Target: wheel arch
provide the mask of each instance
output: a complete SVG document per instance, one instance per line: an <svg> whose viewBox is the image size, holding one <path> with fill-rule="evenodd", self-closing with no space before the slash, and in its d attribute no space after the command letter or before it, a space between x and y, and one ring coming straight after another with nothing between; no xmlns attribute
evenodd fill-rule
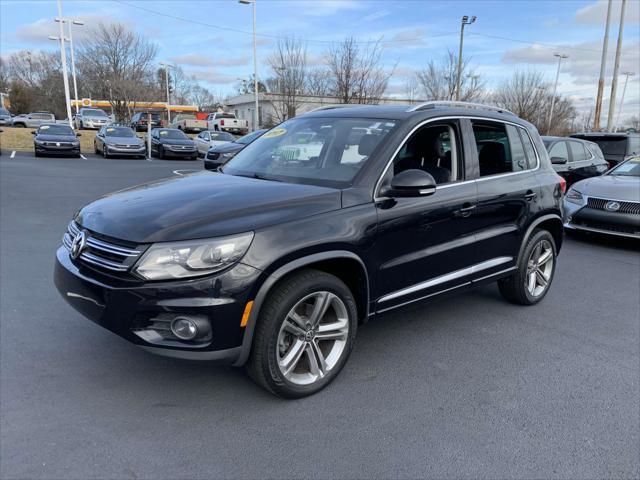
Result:
<svg viewBox="0 0 640 480"><path fill-rule="evenodd" d="M365 322L369 315L369 277L365 264L357 254L347 250L334 250L301 257L291 261L280 267L266 278L254 296L252 309L246 325L241 348L241 352L234 366L242 366L248 359L252 344L254 330L264 301L272 288L285 278L294 273L303 269L312 268L332 274L341 279L350 289L356 302L359 320Z"/></svg>
<svg viewBox="0 0 640 480"><path fill-rule="evenodd" d="M563 239L563 223L562 218L559 213L546 213L535 218L529 225L522 239L518 259L519 261L521 255L528 240L536 228L540 229L544 229L550 232L554 239L556 246L556 251L559 252L561 248Z"/></svg>

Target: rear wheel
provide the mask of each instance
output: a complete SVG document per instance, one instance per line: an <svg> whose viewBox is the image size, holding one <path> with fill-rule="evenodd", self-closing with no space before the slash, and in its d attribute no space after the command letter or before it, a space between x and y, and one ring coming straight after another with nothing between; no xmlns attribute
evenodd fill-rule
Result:
<svg viewBox="0 0 640 480"><path fill-rule="evenodd" d="M313 394L325 387L336 377L346 362L354 343L357 326L357 311L354 299L348 287L335 276L317 270L305 270L293 275L276 286L267 298L261 310L256 327L251 354L247 366L249 374L259 385L277 395L286 398L298 398Z"/></svg>
<svg viewBox="0 0 640 480"><path fill-rule="evenodd" d="M555 271L556 249L555 242L552 235L546 230L535 230L532 234L525 247L518 264L517 269L513 275L498 281L499 289L504 298L514 303L525 305L533 305L541 301L547 293L552 282Z"/></svg>

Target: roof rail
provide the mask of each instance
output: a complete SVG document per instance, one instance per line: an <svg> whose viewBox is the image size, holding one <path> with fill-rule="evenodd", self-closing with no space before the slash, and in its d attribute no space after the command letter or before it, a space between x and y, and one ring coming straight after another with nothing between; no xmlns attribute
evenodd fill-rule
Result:
<svg viewBox="0 0 640 480"><path fill-rule="evenodd" d="M327 104L329 105L324 105L305 112L305 114L323 110L327 110L339 108L348 107L363 106L360 104Z"/></svg>
<svg viewBox="0 0 640 480"><path fill-rule="evenodd" d="M516 116L513 112L497 106L468 102L457 101L429 101L410 107L406 112L411 112L435 108L439 106L448 107L455 107L475 109L488 110L510 114Z"/></svg>

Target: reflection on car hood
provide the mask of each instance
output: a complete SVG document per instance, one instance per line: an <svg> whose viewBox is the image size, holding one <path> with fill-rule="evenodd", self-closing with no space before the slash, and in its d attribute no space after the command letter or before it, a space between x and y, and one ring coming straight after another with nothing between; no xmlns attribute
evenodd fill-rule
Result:
<svg viewBox="0 0 640 480"><path fill-rule="evenodd" d="M162 144L173 145L183 145L194 146L195 144L193 140L189 139L179 139L165 138L161 138L160 141Z"/></svg>
<svg viewBox="0 0 640 480"><path fill-rule="evenodd" d="M170 178L127 189L101 198L81 209L76 220L82 227L114 238L140 243L171 241L213 237L257 230L269 226L341 208L341 191L323 187L269 181L209 172L195 174Z"/></svg>
<svg viewBox="0 0 640 480"><path fill-rule="evenodd" d="M243 149L246 145L241 144L236 142L228 142L223 144L214 146L210 148L209 152L226 153L236 153Z"/></svg>
<svg viewBox="0 0 640 480"><path fill-rule="evenodd" d="M575 183L573 187L584 195L591 197L629 201L640 202L640 177L631 176L609 175L594 177Z"/></svg>
<svg viewBox="0 0 640 480"><path fill-rule="evenodd" d="M109 144L120 144L139 145L143 145L144 143L142 139L138 137L116 137L110 136L105 138L105 142Z"/></svg>
<svg viewBox="0 0 640 480"><path fill-rule="evenodd" d="M77 140L77 137L74 135L63 135L43 134L36 135L37 140L42 141L68 142Z"/></svg>

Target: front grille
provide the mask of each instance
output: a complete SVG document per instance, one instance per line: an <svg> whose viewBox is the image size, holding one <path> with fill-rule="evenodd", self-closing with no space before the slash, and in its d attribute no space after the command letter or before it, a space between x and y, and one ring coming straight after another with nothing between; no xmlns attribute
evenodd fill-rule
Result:
<svg viewBox="0 0 640 480"><path fill-rule="evenodd" d="M612 200L593 197L589 197L587 201L587 207L594 209L601 210L613 213L640 214L640 202L616 201ZM605 208L608 203L613 202L619 204L619 210L612 210Z"/></svg>
<svg viewBox="0 0 640 480"><path fill-rule="evenodd" d="M575 226L581 226L594 229L613 232L617 233L621 233L635 235L640 235L640 230L637 229L631 226L627 226L618 224L613 224L598 222L594 222L582 219L578 219L573 222Z"/></svg>
<svg viewBox="0 0 640 480"><path fill-rule="evenodd" d="M207 155L207 159L213 160L217 160L220 156L220 153L218 152L209 152Z"/></svg>
<svg viewBox="0 0 640 480"><path fill-rule="evenodd" d="M69 142L56 142L46 141L48 142L43 142L44 145L49 146L69 147L71 147L73 144Z"/></svg>
<svg viewBox="0 0 640 480"><path fill-rule="evenodd" d="M125 149L134 149L138 150L139 149L143 147L140 145L130 145L120 144L116 144L115 146L116 148Z"/></svg>
<svg viewBox="0 0 640 480"><path fill-rule="evenodd" d="M115 272L127 272L136 261L142 252L141 250L116 244L97 238L93 235L85 230L86 240L85 246L78 258L81 263L90 264L91 266ZM63 238L63 244L70 253L71 251L73 242L80 232L80 228L75 221L71 221L68 226L68 229Z"/></svg>

